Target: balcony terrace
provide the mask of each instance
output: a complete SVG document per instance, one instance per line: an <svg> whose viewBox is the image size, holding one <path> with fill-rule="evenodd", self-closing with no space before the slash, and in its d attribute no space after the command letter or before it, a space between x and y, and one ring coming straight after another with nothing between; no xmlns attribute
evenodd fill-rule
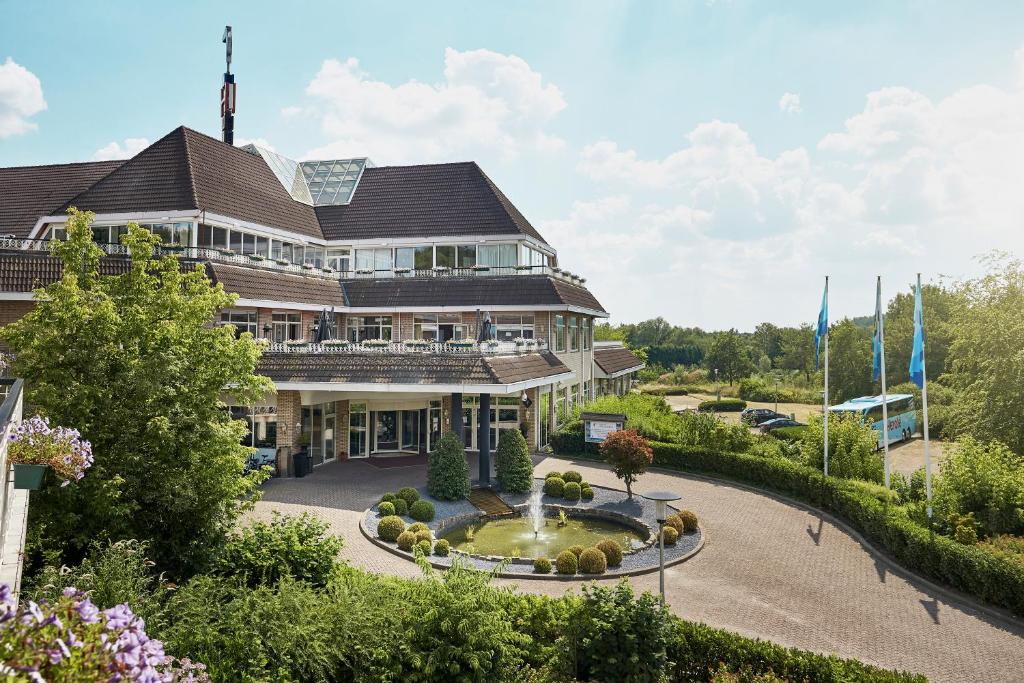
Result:
<svg viewBox="0 0 1024 683"><path fill-rule="evenodd" d="M269 343L263 341L266 353L285 354L328 354L397 355L438 355L466 357L524 355L547 351L549 345L543 340L530 340L518 342L493 340L484 342L464 341L434 342L409 340L401 341L368 340L363 342L352 342L344 340L329 340L322 342L295 341L280 343Z"/></svg>

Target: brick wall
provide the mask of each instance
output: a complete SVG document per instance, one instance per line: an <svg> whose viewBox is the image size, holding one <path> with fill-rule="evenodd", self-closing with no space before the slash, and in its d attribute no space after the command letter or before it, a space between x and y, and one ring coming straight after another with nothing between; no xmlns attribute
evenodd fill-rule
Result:
<svg viewBox="0 0 1024 683"><path fill-rule="evenodd" d="M35 305L33 301L0 301L0 327L9 324L18 320L28 313Z"/></svg>
<svg viewBox="0 0 1024 683"><path fill-rule="evenodd" d="M278 470L285 476L291 476L292 472L287 468L288 454L298 451L298 439L301 431L294 426L301 422L301 398L299 392L285 390L277 392L278 456Z"/></svg>
<svg viewBox="0 0 1024 683"><path fill-rule="evenodd" d="M349 437L349 400L341 400L335 402L335 448L337 457L342 460L348 459Z"/></svg>

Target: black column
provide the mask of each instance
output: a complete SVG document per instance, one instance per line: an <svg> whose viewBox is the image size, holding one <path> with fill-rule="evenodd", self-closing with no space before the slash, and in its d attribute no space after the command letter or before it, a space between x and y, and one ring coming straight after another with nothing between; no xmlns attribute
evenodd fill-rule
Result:
<svg viewBox="0 0 1024 683"><path fill-rule="evenodd" d="M463 419L462 393L452 393L451 398L451 406L450 425L451 431L455 433L459 438L460 442L464 440Z"/></svg>
<svg viewBox="0 0 1024 683"><path fill-rule="evenodd" d="M478 421L480 430L478 438L479 454L479 478L481 486L490 486L490 480L490 394L484 393L479 395L479 404Z"/></svg>

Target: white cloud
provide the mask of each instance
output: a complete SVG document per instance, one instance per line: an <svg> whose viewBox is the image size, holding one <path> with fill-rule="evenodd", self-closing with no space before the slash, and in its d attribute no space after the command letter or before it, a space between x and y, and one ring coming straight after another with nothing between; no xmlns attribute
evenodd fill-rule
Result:
<svg viewBox="0 0 1024 683"><path fill-rule="evenodd" d="M117 141L113 141L97 150L92 157L94 161L122 159L126 159L134 156L151 144L147 138L126 138L122 144Z"/></svg>
<svg viewBox="0 0 1024 683"><path fill-rule="evenodd" d="M303 110L318 117L327 142L308 153L307 159L369 155L379 163L424 162L474 157L482 151L513 159L525 150L549 150L561 148L565 142L546 130L547 124L567 105L560 91L520 57L485 50L459 51L449 48L445 50L443 80L433 85L412 80L396 85L374 80L361 69L358 60L326 60L305 91L311 101ZM296 114L297 106L285 109Z"/></svg>
<svg viewBox="0 0 1024 683"><path fill-rule="evenodd" d="M280 113L283 117L288 118L292 118L298 115L302 112L302 107L291 105L293 106L287 106L282 108Z"/></svg>
<svg viewBox="0 0 1024 683"><path fill-rule="evenodd" d="M788 114L797 114L802 112L801 99L799 93L793 93L787 92L783 94L778 103L779 110Z"/></svg>
<svg viewBox="0 0 1024 683"><path fill-rule="evenodd" d="M8 57L4 63L0 65L0 139L38 129L37 124L27 119L47 108L40 80L30 71Z"/></svg>

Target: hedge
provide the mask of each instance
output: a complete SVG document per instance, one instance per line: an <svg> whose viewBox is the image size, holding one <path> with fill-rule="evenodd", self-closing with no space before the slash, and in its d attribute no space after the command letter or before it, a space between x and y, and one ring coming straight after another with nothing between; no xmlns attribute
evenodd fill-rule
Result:
<svg viewBox="0 0 1024 683"><path fill-rule="evenodd" d="M698 410L702 411L723 412L739 412L743 410L747 407L746 401L735 398L722 398L724 399L702 401L698 406Z"/></svg>
<svg viewBox="0 0 1024 683"><path fill-rule="evenodd" d="M774 429L769 432L770 435L782 441L789 443L796 443L801 441L809 428L806 426L791 426L789 427L781 427Z"/></svg>
<svg viewBox="0 0 1024 683"><path fill-rule="evenodd" d="M669 386L660 386L646 387L641 389L641 393L658 396L682 396L689 395L693 389L699 389L699 387L684 386L678 385L671 385Z"/></svg>

